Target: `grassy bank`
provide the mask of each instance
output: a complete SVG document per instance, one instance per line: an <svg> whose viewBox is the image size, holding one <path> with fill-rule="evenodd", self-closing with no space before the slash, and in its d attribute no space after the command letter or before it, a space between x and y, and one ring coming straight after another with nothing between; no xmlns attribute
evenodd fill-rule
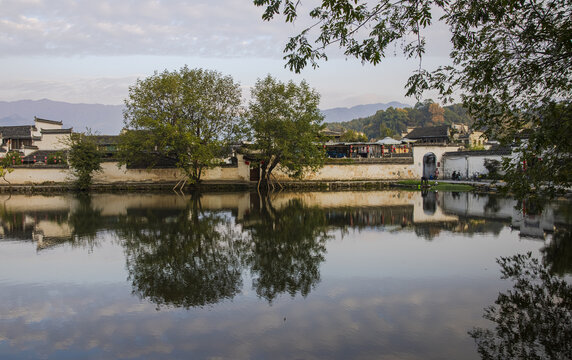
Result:
<svg viewBox="0 0 572 360"><path fill-rule="evenodd" d="M430 190L447 191L459 191L461 192L466 191L470 191L475 190L473 186L466 184L445 183L441 183L437 181L430 181L428 182ZM414 189L421 189L421 181L417 180L402 180L397 182L398 185L409 188Z"/></svg>

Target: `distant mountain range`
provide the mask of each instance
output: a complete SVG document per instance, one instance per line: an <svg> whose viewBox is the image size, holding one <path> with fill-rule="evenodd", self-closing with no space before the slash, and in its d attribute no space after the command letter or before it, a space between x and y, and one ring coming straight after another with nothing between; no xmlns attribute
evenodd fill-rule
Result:
<svg viewBox="0 0 572 360"><path fill-rule="evenodd" d="M73 127L73 130L79 132L84 131L88 128L97 133L103 135L115 135L119 133L123 126L123 105L79 104L53 101L46 99L40 100L25 100L9 102L0 101L0 126L17 125L33 125L35 115L40 118L51 120L63 121L64 128Z"/></svg>
<svg viewBox="0 0 572 360"><path fill-rule="evenodd" d="M88 128L101 135L117 135L123 127L123 105L77 104L41 99L43 100L25 100L9 102L0 101L0 126L33 124L34 116L51 120L63 121L65 128L73 127L74 131L84 131ZM375 114L379 110L385 110L390 107L399 108L410 107L409 105L397 102L357 105L350 108L336 108L321 110L325 117L325 122L334 122L349 121L353 119L365 117Z"/></svg>
<svg viewBox="0 0 572 360"><path fill-rule="evenodd" d="M391 102L387 103L380 103L354 106L350 108L341 107L324 110L322 110L322 113L325 117L325 122L330 122L328 123L350 121L354 119L367 117L373 115L380 110L385 110L390 107L397 108L402 108L411 107L410 105L397 102Z"/></svg>

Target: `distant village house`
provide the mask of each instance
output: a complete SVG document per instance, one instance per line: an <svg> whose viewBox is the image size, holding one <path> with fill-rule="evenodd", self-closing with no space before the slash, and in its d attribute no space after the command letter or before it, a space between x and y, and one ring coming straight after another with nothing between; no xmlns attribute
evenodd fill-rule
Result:
<svg viewBox="0 0 572 360"><path fill-rule="evenodd" d="M50 120L34 117L34 125L8 126L0 126L0 157L4 157L9 152L17 151L20 154L24 163L37 162L45 162L49 154L60 151L65 150L67 146L66 143L72 133L72 128L63 128L63 123L59 121Z"/></svg>

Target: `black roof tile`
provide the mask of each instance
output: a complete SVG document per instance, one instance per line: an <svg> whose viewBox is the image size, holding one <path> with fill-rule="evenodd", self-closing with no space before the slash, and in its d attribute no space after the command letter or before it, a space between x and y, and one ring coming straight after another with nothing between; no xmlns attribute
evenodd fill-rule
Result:
<svg viewBox="0 0 572 360"><path fill-rule="evenodd" d="M429 138L433 138L448 137L449 133L448 134L449 125L442 126L428 127L416 128L414 129L404 137L412 140L416 139Z"/></svg>
<svg viewBox="0 0 572 360"><path fill-rule="evenodd" d="M0 133L2 136L2 138L9 139L32 139L32 130L34 127L30 125L26 125L22 126L0 126Z"/></svg>
<svg viewBox="0 0 572 360"><path fill-rule="evenodd" d="M72 128L68 128L70 129L41 129L41 133L44 134L71 134L72 132Z"/></svg>
<svg viewBox="0 0 572 360"><path fill-rule="evenodd" d="M59 121L44 119L36 117L34 117L34 120L40 122L56 125L63 125L63 122L61 121Z"/></svg>
<svg viewBox="0 0 572 360"><path fill-rule="evenodd" d="M442 155L446 157L461 156L485 156L490 155L488 156L497 155L511 155L512 152L510 148L502 148L500 147L496 149L486 150L465 151L447 152Z"/></svg>

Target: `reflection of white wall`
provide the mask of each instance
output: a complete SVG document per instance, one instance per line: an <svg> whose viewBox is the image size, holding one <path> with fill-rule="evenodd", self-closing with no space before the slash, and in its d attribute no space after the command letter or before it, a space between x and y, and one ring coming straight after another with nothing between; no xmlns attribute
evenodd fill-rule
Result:
<svg viewBox="0 0 572 360"><path fill-rule="evenodd" d="M128 209L144 209L148 208L161 209L178 209L182 211L188 207L190 199L190 195L183 196L174 193L170 194L91 194L91 206L101 212L101 216L125 215ZM29 212L33 203L33 210L38 212L51 211L74 212L79 204L78 200L72 195L47 196L41 195L0 195L0 202L8 212ZM235 209L240 213L246 212L250 205L250 192L238 192L237 193L203 194L200 200L202 208L206 210ZM64 225L43 221L39 221L27 215L24 220L29 225L36 225L38 231L43 231L46 236L57 236L59 230L64 234L68 232L65 227L58 229Z"/></svg>
<svg viewBox="0 0 572 360"><path fill-rule="evenodd" d="M411 205L420 194L414 192L392 191L345 191L339 192L334 195L330 192L290 192L280 193L272 196L272 202L274 206L279 208L286 205L290 201L294 199L299 199L307 206L318 206L324 208L349 207L356 207L360 206L367 207L398 206Z"/></svg>
<svg viewBox="0 0 572 360"><path fill-rule="evenodd" d="M524 214L520 210L513 209L513 214L511 226L520 229L520 235L525 236L544 238L546 232L552 232L554 229L554 210L552 206L548 205L543 209L542 213L538 215Z"/></svg>
<svg viewBox="0 0 572 360"><path fill-rule="evenodd" d="M71 229L68 222L64 222L60 223L58 222L46 220L40 220L35 224L33 237L37 241L39 246L41 247L43 243L43 238L67 238L71 237Z"/></svg>
<svg viewBox="0 0 572 360"><path fill-rule="evenodd" d="M424 200L421 192L416 192L416 196L413 203L414 205L413 222L416 223L446 222L453 222L458 221L458 216L445 213L442 208L443 200L443 193L439 192L435 194L436 198L435 203L435 213L429 213L424 210L423 202Z"/></svg>
<svg viewBox="0 0 572 360"><path fill-rule="evenodd" d="M34 195L12 195L0 194L0 203L4 206L7 211L16 212L25 212L30 210L31 203L33 205L33 209L38 212L45 211L68 211L75 208L77 205L77 201L73 195L60 195L56 196Z"/></svg>
<svg viewBox="0 0 572 360"><path fill-rule="evenodd" d="M555 218L554 208L552 204L546 205L543 211L540 215L523 215L521 211L516 209L517 202L513 199L500 197L492 198L486 195L480 197L478 194L466 193L458 193L458 195L453 195L453 193L448 192L443 195L443 207L446 213L453 214L465 217L476 217L511 220L511 226L520 230L520 235L535 237L544 238L546 232L551 232L554 230Z"/></svg>
<svg viewBox="0 0 572 360"><path fill-rule="evenodd" d="M481 195L470 193L461 193L445 192L443 196L443 204L444 210L448 213L455 214L460 216L475 217L489 217L503 219L510 219L513 215L514 207L516 203L513 199L507 198L496 197L493 204L489 195Z"/></svg>

